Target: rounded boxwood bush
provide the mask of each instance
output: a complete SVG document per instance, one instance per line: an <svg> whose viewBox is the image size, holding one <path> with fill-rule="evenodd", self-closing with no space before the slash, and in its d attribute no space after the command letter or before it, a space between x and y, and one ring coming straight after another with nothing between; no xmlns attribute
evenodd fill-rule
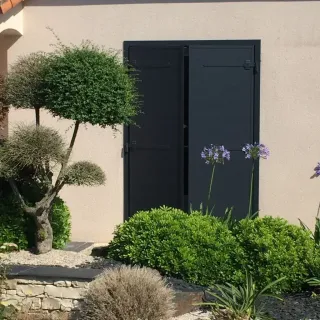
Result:
<svg viewBox="0 0 320 320"><path fill-rule="evenodd" d="M244 250L244 263L252 274L255 281L260 288L264 287L274 280L285 276L287 278L275 286L271 288L274 292L296 292L302 289L306 279L310 273L310 267L312 263L315 251L315 246L314 241L310 238L310 234L298 226L289 224L284 218L263 217L252 220L246 219L240 221L234 229L234 233L237 241Z"/></svg>
<svg viewBox="0 0 320 320"><path fill-rule="evenodd" d="M2 243L9 242L17 244L20 250L31 248L35 245L35 240L34 238L36 226L32 218L23 213L18 204L12 196L7 196L7 197L0 199L0 244ZM58 249L63 248L70 238L71 226L70 222L71 218L69 210L61 198L57 198L54 203L50 217L53 233L53 248Z"/></svg>
<svg viewBox="0 0 320 320"><path fill-rule="evenodd" d="M78 46L68 46L58 43L56 51L49 55L43 70L43 88L45 99L45 107L54 115L66 119L70 119L82 123L87 123L104 127L109 126L114 127L120 124L128 124L132 122L132 118L137 114L139 105L139 97L136 85L136 79L130 74L128 69L122 62L119 56L114 52L108 51L95 45L87 40Z"/></svg>
<svg viewBox="0 0 320 320"><path fill-rule="evenodd" d="M214 282L221 282L233 280L237 281L244 275L238 257L241 257L241 250L235 238L225 224L214 217L195 212L189 215L177 209L163 207L152 210L139 212L123 224L117 227L113 241L109 244L108 257L130 264L141 265L157 269L163 274L181 278L189 282L208 286Z"/></svg>

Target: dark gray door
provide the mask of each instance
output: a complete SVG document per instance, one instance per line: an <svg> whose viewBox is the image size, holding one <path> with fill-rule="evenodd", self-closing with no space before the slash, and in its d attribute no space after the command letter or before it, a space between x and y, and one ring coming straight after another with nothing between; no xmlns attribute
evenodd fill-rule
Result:
<svg viewBox="0 0 320 320"><path fill-rule="evenodd" d="M146 210L164 205L181 208L183 192L182 162L183 150L183 116L181 112L182 96L182 48L178 46L174 47L163 47L131 46L129 50L129 63L136 69L139 78L138 87L141 97L141 114L135 119L138 126L130 126L127 132L127 140L128 144L126 148L127 165L129 169L127 177L127 214L130 216L139 210Z"/></svg>
<svg viewBox="0 0 320 320"><path fill-rule="evenodd" d="M207 194L211 171L211 166L206 165L199 155L203 148L211 144L224 146L231 151L232 161L217 166L213 187L210 208L214 207L214 215L221 216L227 207L235 206L234 214L238 217L244 217L248 211L248 204L251 169L251 161L245 160L241 148L246 143L253 143L254 135L254 58L254 46L220 46L190 46L189 51L189 201L194 208L199 208L201 202L206 205Z"/></svg>

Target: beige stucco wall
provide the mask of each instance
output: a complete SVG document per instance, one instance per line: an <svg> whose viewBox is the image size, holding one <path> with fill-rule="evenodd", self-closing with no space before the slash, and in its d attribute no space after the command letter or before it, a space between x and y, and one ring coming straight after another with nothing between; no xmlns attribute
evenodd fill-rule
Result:
<svg viewBox="0 0 320 320"><path fill-rule="evenodd" d="M320 158L320 1L276 1L224 2L152 3L152 0L139 4L128 0L127 3L96 0L85 1L71 0L57 1L62 5L53 5L58 2L53 0L29 0L24 10L24 35L8 51L9 62L14 61L18 55L37 50L51 50L50 45L56 40L46 28L51 26L63 42L79 43L83 39L88 39L111 48L121 49L124 40L247 39L262 39L261 90L261 141L270 147L272 154L271 158L261 164L260 179L260 207L263 214L280 215L295 223L299 217L312 225L320 197L320 180L310 180L315 164ZM90 127L81 129L74 153L73 159L87 159L97 162L106 172L108 180L104 187L94 188L66 188L62 194L70 207L73 215L73 240L109 241L115 225L123 221L123 164L121 156L122 136L120 132L114 137L111 131ZM32 113L19 111L10 113L11 125L21 121L32 121ZM57 126L64 134L70 123L64 121L57 122L46 115L43 119L45 124ZM70 135L70 129L65 135Z"/></svg>

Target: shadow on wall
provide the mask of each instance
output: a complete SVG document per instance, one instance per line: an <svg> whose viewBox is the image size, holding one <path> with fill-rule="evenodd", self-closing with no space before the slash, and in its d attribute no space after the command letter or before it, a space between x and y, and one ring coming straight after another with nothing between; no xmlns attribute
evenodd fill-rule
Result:
<svg viewBox="0 0 320 320"><path fill-rule="evenodd" d="M0 27L2 23L4 23L11 18L16 15L21 11L23 7L20 5L17 6L11 9L7 13L3 14L0 14ZM32 1L31 2L32 4Z"/></svg>
<svg viewBox="0 0 320 320"><path fill-rule="evenodd" d="M315 2L319 0L90 0L90 2L87 0L28 0L28 6L77 6L100 5L108 5L123 4L139 4L162 3L218 3L223 2L227 3L238 2L301 2L303 1L307 2L313 1Z"/></svg>

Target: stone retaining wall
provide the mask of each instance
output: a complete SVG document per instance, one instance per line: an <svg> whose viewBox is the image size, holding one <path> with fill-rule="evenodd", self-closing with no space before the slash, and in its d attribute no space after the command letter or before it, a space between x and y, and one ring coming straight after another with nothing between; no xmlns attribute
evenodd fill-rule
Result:
<svg viewBox="0 0 320 320"><path fill-rule="evenodd" d="M1 294L0 299L3 305L11 305L25 313L31 313L44 312L51 315L50 319L63 319L62 314L73 312L76 314L83 299L84 294L88 288L91 281L102 272L102 270L90 269L71 269L62 267L32 266L17 266L11 268L6 281L0 285ZM198 289L193 289L176 282L175 292L176 316L189 312L195 308L194 305L202 301L203 291Z"/></svg>
<svg viewBox="0 0 320 320"><path fill-rule="evenodd" d="M1 296L2 304L7 305L12 305L17 309L25 312L39 310L50 312L56 311L67 312L78 310L79 304L81 302L84 292L88 288L89 282L83 281L70 281L55 279L45 279L40 281L38 280L18 278L19 279L9 279L1 286Z"/></svg>

